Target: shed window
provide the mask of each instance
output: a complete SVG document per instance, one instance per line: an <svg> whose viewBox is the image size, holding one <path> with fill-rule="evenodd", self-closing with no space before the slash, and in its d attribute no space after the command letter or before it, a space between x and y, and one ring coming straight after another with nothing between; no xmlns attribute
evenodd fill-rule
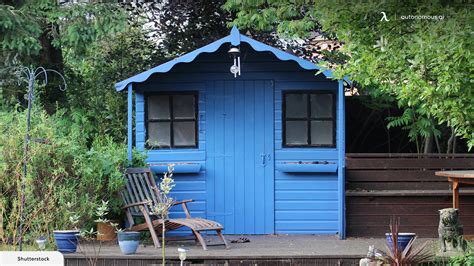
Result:
<svg viewBox="0 0 474 266"><path fill-rule="evenodd" d="M146 105L147 143L150 148L197 148L197 92L186 93L171 93L149 94L146 99Z"/></svg>
<svg viewBox="0 0 474 266"><path fill-rule="evenodd" d="M295 92L284 92L283 97L283 145L286 147L335 147L335 97L333 93L327 92L301 91Z"/></svg>

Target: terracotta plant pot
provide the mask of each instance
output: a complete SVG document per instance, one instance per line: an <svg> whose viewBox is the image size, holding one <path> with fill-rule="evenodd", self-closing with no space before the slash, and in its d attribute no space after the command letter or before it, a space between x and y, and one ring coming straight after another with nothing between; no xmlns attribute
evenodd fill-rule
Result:
<svg viewBox="0 0 474 266"><path fill-rule="evenodd" d="M115 240L117 239L117 235L115 231L115 228L110 224L112 223L116 223L118 222L114 220L106 223L97 223L97 230L98 234L97 236L97 240L104 241L110 241Z"/></svg>

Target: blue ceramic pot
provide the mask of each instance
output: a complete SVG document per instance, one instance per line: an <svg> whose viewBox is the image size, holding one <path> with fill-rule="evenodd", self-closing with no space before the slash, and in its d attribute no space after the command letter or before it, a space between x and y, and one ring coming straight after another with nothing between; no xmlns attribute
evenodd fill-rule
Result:
<svg viewBox="0 0 474 266"><path fill-rule="evenodd" d="M403 251L411 240L412 239L416 236L416 233L399 233L398 236L397 246L400 251ZM393 250L393 246L392 235L391 233L386 233L386 238L389 248Z"/></svg>
<svg viewBox="0 0 474 266"><path fill-rule="evenodd" d="M64 253L72 253L76 252L77 248L79 230L57 230L57 231L53 231L54 237L58 251Z"/></svg>
<svg viewBox="0 0 474 266"><path fill-rule="evenodd" d="M119 232L118 235L118 240L120 248L123 254L128 255L135 254L137 249L139 245L140 233L138 232Z"/></svg>

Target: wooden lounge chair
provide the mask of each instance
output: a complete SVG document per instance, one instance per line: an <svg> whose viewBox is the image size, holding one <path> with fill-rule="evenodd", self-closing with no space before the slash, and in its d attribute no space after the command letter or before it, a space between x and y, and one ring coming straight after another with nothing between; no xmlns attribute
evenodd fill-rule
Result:
<svg viewBox="0 0 474 266"><path fill-rule="evenodd" d="M122 191L122 197L124 201L127 218L130 224L129 231L142 231L149 230L155 247L158 248L160 245L157 233L162 234L162 226L163 220L158 218L150 213L150 207L149 203L157 204L159 199L158 195L159 191L152 173L151 169L147 168L131 168L126 170L127 185L126 183L126 190ZM199 218L192 218L186 204L194 200L184 200L173 203L173 205L181 205L187 218L175 219L170 219L166 220L165 227L166 231L174 230L184 226L191 229L196 239L202 246L204 250L207 250L207 245L201 233L203 231L215 231L226 247L229 248L227 242L221 232L224 227L220 224L210 220ZM135 225L133 216L140 216L144 217L146 223Z"/></svg>

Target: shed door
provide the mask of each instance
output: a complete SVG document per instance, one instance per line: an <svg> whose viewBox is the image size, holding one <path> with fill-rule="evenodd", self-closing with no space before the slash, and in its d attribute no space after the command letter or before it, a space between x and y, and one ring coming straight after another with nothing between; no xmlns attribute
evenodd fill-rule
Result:
<svg viewBox="0 0 474 266"><path fill-rule="evenodd" d="M207 213L209 218L217 220L224 225L226 234L268 234L274 232L274 146L273 107L273 91L272 82L268 80L241 80L237 81L216 81L208 83L208 87L206 99L206 143L207 157L206 168L208 201L207 202Z"/></svg>

